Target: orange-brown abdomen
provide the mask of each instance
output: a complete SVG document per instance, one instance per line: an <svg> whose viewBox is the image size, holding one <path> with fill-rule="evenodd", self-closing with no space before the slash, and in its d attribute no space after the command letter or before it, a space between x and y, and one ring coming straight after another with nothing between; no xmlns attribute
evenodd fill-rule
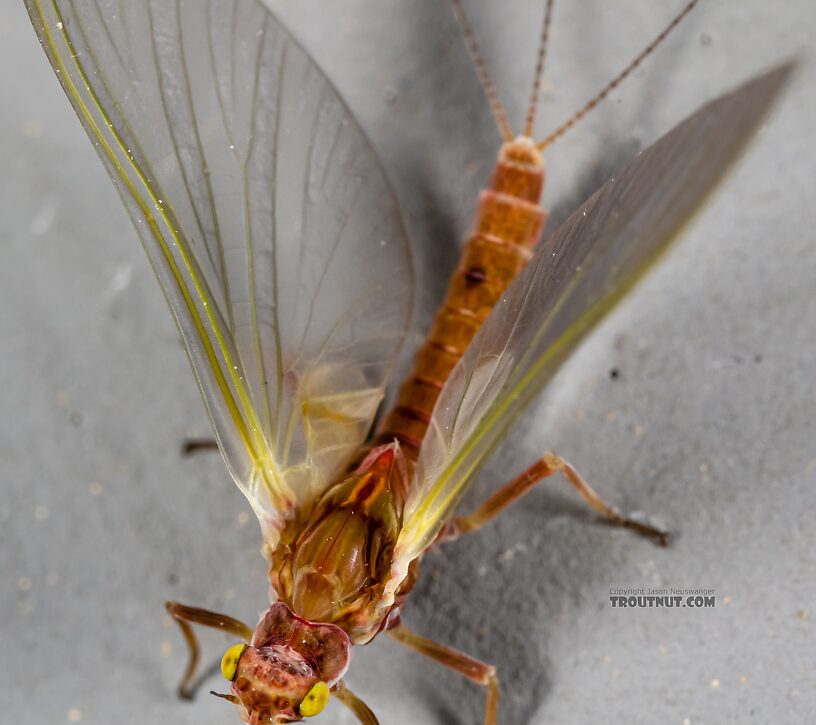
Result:
<svg viewBox="0 0 816 725"><path fill-rule="evenodd" d="M436 316L433 326L424 344L417 353L412 371L401 387L395 406L383 420L378 431L377 442L399 441L407 459L415 460L427 429L431 414L444 382L503 293L530 258L546 219L546 214L539 203L544 183L543 161L532 141L523 137L503 145L488 189L481 193L474 232L467 242L459 264L450 282L444 302Z"/></svg>

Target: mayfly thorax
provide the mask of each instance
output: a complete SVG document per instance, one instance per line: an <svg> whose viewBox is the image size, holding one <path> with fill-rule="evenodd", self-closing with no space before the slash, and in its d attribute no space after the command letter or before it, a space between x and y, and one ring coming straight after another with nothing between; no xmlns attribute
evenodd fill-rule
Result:
<svg viewBox="0 0 816 725"><path fill-rule="evenodd" d="M377 718L343 681L353 648L383 632L487 688L486 725L498 720L499 679L494 667L407 630L399 612L419 573L420 558L428 548L479 528L547 477L560 472L592 508L607 520L664 543L665 532L624 516L592 490L571 465L551 452L500 488L472 514L454 517L455 508L477 471L528 401L547 383L570 353L662 253L745 146L790 72L790 65L778 68L711 102L642 153L627 169L588 200L537 249L545 219L543 151L624 80L699 1L689 2L656 39L582 109L541 142L532 137L553 2L547 0L529 110L520 136L513 135L459 1L452 3L504 141L489 185L480 198L476 222L439 313L390 412L375 420L408 327L413 289L411 250L388 179L362 130L332 85L308 54L258 0L71 2L67 0L25 0L35 29L67 95L122 197L174 314L228 470L259 518L271 587L270 604L255 627L216 613L169 601L166 608L179 625L192 654L179 693L191 696L200 652L192 624L221 629L240 640L223 655L221 670L230 684L225 695L246 723L289 722L319 714L334 695L364 724Z"/></svg>

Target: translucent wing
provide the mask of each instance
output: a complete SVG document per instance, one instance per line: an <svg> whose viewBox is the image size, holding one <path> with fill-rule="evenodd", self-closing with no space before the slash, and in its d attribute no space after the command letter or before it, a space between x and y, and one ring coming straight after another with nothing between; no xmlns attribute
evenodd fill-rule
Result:
<svg viewBox="0 0 816 725"><path fill-rule="evenodd" d="M395 556L393 589L404 576L408 563L430 545L473 477L474 472L508 428L517 414L551 377L583 337L614 306L661 253L720 178L752 134L791 70L784 66L757 79L738 90L708 104L643 153L621 176L610 181L575 213L544 244L498 304L447 381L434 410L430 427L422 446Z"/></svg>
<svg viewBox="0 0 816 725"><path fill-rule="evenodd" d="M409 320L412 280L410 255L394 196L367 140L329 81L265 8L254 0L26 0L32 22L67 94L112 177L143 242L178 324L228 468L273 537L283 518L316 494L361 444L367 434Z"/></svg>

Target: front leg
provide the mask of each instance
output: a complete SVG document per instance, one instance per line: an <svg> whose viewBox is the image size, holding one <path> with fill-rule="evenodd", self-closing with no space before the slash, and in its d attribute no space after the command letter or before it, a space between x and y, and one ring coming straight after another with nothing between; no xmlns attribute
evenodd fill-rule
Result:
<svg viewBox="0 0 816 725"><path fill-rule="evenodd" d="M499 697L499 683L494 666L484 663L457 650L440 644L431 640L415 634L402 625L398 626L387 631L389 635L404 645L432 659L445 666L455 670L474 682L487 688L484 725L497 725L497 712Z"/></svg>
<svg viewBox="0 0 816 725"><path fill-rule="evenodd" d="M362 725L379 725L379 722L371 709L346 686L342 679L335 686L332 691L335 697L347 707L356 717Z"/></svg>
<svg viewBox="0 0 816 725"><path fill-rule="evenodd" d="M529 491L542 480L558 472L562 473L567 482L573 486L590 507L614 525L624 527L653 540L661 546L666 546L668 541L668 533L664 531L624 516L618 509L604 500L580 475L572 465L559 456L546 452L543 457L532 466L503 486L472 514L452 519L441 531L438 540L443 541L480 528Z"/></svg>
<svg viewBox="0 0 816 725"><path fill-rule="evenodd" d="M186 699L192 699L194 692L192 685L200 654L200 648L191 624L197 624L218 629L234 635L243 641L248 643L252 640L253 630L242 622L226 615L184 605L174 601L168 601L165 605L168 614L178 623L189 649L190 655L188 663L177 690L179 697Z"/></svg>

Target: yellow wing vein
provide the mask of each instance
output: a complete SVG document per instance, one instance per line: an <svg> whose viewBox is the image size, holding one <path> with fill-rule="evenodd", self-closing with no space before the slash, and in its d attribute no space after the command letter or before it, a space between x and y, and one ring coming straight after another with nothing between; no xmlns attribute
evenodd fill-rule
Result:
<svg viewBox="0 0 816 725"><path fill-rule="evenodd" d="M224 335L211 308L205 286L191 261L191 251L142 170L132 157L95 92L70 38L66 31L64 21L56 0L51 1L62 37L71 55L71 59L91 98L97 111L103 119L114 142L129 160L133 170L152 202L152 209L123 167L108 139L78 89L60 52L46 17L42 0L34 0L44 38L61 73L63 85L110 162L139 208L162 252L185 303L213 371L216 382L238 431L256 468L262 471L267 486L277 505L287 508L291 503L282 499L279 486L276 491L265 478L269 475L277 476L269 451L247 391L237 372L238 368L225 342ZM228 370L227 374L231 380L238 397L236 401L206 330L205 325L157 221L153 208L158 212L171 235L193 284Z"/></svg>

